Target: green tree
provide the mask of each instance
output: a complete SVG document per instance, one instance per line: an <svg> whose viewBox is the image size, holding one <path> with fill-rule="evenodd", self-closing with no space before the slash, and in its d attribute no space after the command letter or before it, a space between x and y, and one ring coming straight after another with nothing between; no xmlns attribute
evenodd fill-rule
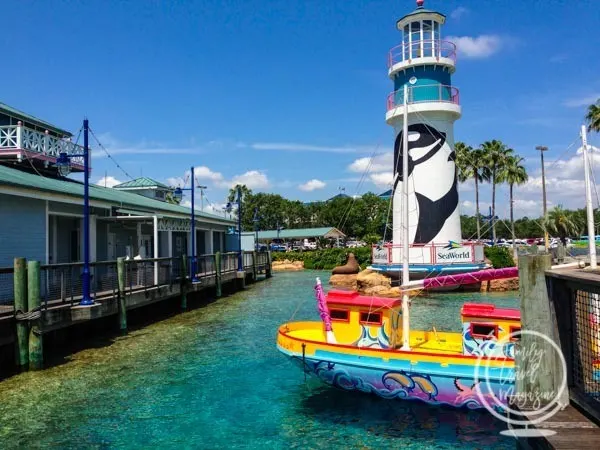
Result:
<svg viewBox="0 0 600 450"><path fill-rule="evenodd" d="M521 163L524 159L516 155L514 156L508 156L505 160L503 166L498 174L498 182L502 183L503 182L509 184L510 208L510 220L511 228L510 226L513 242L513 249L515 245L514 241L515 237L514 206L513 188L515 184L519 185L523 184L529 179L525 167Z"/></svg>
<svg viewBox="0 0 600 450"><path fill-rule="evenodd" d="M588 124L588 131L592 132L600 132L600 99L598 99L595 104L589 105L586 116L586 120Z"/></svg>
<svg viewBox="0 0 600 450"><path fill-rule="evenodd" d="M570 236L577 236L580 234L582 225L579 220L578 216L572 211L563 209L562 205L559 205L548 212L547 219L544 220L544 225L548 231L559 237L562 242L566 244L566 238Z"/></svg>
<svg viewBox="0 0 600 450"><path fill-rule="evenodd" d="M462 142L455 143L456 161L459 181L464 182L472 178L474 179L475 185L476 215L475 213L477 239L481 239L479 200L479 183L489 181L491 174L486 164L483 151L479 149L475 150ZM472 234L467 236L474 236Z"/></svg>
<svg viewBox="0 0 600 450"><path fill-rule="evenodd" d="M498 175L504 168L507 158L513 155L513 150L509 148L499 140L485 141L481 146L485 162L491 174L492 192L492 209L491 214L494 218L496 214L495 204L496 206L496 186L498 183ZM496 241L496 221L492 220L492 237L493 241Z"/></svg>
<svg viewBox="0 0 600 450"><path fill-rule="evenodd" d="M247 195L252 194L252 192L246 185L242 185L236 184L234 187L230 188L228 196L227 201L231 203L237 201L238 187L241 192L242 196L242 201Z"/></svg>

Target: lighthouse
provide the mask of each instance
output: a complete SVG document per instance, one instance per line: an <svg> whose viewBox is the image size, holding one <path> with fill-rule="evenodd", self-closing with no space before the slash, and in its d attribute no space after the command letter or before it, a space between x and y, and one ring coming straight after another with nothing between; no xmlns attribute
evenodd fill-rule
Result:
<svg viewBox="0 0 600 450"><path fill-rule="evenodd" d="M456 66L456 46L442 38L442 28L445 22L445 15L424 8L424 0L417 0L417 9L397 20L397 28L401 34L401 44L390 50L388 60L388 73L394 85L394 91L388 96L387 103L386 122L394 128L393 229L392 235L393 246L388 255L388 264L396 266L401 263L401 247L405 226L409 228L410 265L417 265L447 262L459 262L461 258L456 259L438 252L438 247L446 253L454 247L460 247L461 231L453 130L454 122L462 116L458 89L452 85L451 79ZM404 200L403 185L402 155L405 120L408 126L408 202ZM406 205L409 210L408 225L403 222L403 209ZM475 249L471 248L470 262L475 262Z"/></svg>

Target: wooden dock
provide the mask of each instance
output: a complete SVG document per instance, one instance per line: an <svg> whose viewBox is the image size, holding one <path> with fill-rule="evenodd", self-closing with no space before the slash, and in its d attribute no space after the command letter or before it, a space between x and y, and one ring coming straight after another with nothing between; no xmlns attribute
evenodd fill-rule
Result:
<svg viewBox="0 0 600 450"><path fill-rule="evenodd" d="M195 278L191 279L185 263L176 258L158 260L132 261L122 265L120 283L115 262L95 263L99 274L110 265L112 272L104 277L104 282L108 277L110 283L99 283L100 288L93 290L92 295L95 305L83 307L78 305L82 297L78 264L70 265L42 266L42 271L47 270L39 278L38 283L43 286L46 279L59 279L58 289L51 289L47 296L42 295L40 308L39 329L42 335L55 332L88 322L114 316L114 323L109 319L107 327L117 329L119 323L127 325L127 312L161 302L176 302L175 309L187 310L187 299L217 298L222 296L222 288L228 292L243 289L249 284L262 280L271 274L270 255L245 251L241 265L243 270L238 270L238 259L236 253L209 255L203 255L201 264L199 260ZM27 324L27 320L18 322L15 304L0 304L0 362L10 360L17 334L14 331L18 324ZM164 272L154 272L155 263L171 263ZM151 270L137 270L144 265L149 266ZM119 291L119 283L123 287Z"/></svg>
<svg viewBox="0 0 600 450"><path fill-rule="evenodd" d="M517 448L525 450L550 449L562 450L587 449L600 449L600 428L573 405L569 405L563 410L559 411L549 419L539 424L527 426L527 428L544 432L548 432L549 435L538 437L517 437ZM511 406L518 410L523 416L513 417L518 420L524 420L524 416L534 420L540 415L529 413L525 410Z"/></svg>

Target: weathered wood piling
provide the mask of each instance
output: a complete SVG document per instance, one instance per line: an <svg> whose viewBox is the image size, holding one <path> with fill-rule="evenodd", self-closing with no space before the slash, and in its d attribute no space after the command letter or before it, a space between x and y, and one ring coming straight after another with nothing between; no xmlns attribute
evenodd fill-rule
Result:
<svg viewBox="0 0 600 450"><path fill-rule="evenodd" d="M27 267L25 258L14 258L14 296L16 324L16 348L15 352L17 368L27 368L29 363L29 330L28 323L22 315L28 311L27 288Z"/></svg>
<svg viewBox="0 0 600 450"><path fill-rule="evenodd" d="M125 264L125 257L121 257L117 259L117 271L118 293L118 316L119 328L123 334L127 332L127 318L125 288L125 273L126 269Z"/></svg>
<svg viewBox="0 0 600 450"><path fill-rule="evenodd" d="M27 265L27 298L29 318L29 370L35 370L43 368L43 342L41 324L41 314L40 310L41 305L40 288L40 261L29 261Z"/></svg>

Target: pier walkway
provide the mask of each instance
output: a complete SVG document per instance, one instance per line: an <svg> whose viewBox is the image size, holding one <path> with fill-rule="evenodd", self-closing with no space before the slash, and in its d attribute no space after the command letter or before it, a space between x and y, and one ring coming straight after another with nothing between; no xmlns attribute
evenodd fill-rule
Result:
<svg viewBox="0 0 600 450"><path fill-rule="evenodd" d="M600 272L574 267L549 270L550 259L543 261L544 256L538 256L532 261L519 260L520 275L522 286L521 300L522 328L527 331L542 331L558 345L564 359L564 368L558 359L554 360L553 353L543 353L545 361L532 372L537 376L526 375L533 367L526 357L537 341L521 339L520 346L525 355L522 361L517 354L517 363L525 375L525 381L517 381L517 395L521 386L527 387L521 392L554 392L556 404L564 406L555 410L554 414L541 414L541 404L530 399L523 403L518 396L511 400L513 412L508 412L508 417L517 421L524 420L530 422L526 428L539 430L547 436L521 434L517 440L517 447L523 449L600 449ZM522 268L528 265L538 267L532 272L522 274ZM559 393L559 387L566 377L566 392ZM534 274L536 269L540 271L538 280Z"/></svg>

